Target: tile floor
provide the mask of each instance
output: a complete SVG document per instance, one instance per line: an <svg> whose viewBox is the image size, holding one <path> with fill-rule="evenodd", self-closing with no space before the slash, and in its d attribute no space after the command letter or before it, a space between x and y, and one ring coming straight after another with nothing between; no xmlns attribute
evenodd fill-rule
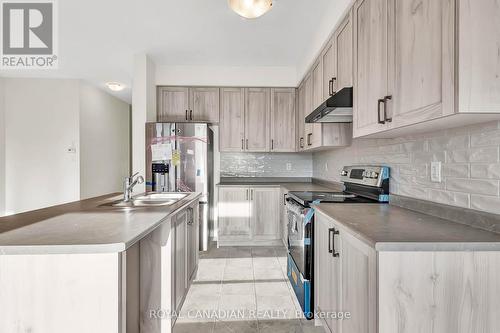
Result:
<svg viewBox="0 0 500 333"><path fill-rule="evenodd" d="M286 249L278 247L225 247L220 249L214 248L201 255L197 275L189 291L174 328L174 333L237 333L252 333L257 332L268 333L319 333L323 332L322 327L314 327L314 321L308 321L301 315L300 307L295 298L286 274Z"/></svg>

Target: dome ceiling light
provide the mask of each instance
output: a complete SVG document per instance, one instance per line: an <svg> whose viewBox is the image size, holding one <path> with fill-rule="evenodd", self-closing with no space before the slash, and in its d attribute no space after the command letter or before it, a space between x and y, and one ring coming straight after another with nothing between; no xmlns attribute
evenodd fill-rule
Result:
<svg viewBox="0 0 500 333"><path fill-rule="evenodd" d="M228 0L228 3L232 10L242 17L250 19L258 18L268 12L272 7L272 0Z"/></svg>

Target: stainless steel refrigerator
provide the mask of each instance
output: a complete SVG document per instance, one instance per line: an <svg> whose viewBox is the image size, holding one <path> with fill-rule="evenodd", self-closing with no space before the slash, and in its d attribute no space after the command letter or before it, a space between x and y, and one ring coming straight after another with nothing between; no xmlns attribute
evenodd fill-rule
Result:
<svg viewBox="0 0 500 333"><path fill-rule="evenodd" d="M146 187L147 191L166 192L201 192L202 196L200 200L200 251L206 251L214 228L213 219L213 193L214 189L213 178L213 133L206 123L146 123Z"/></svg>

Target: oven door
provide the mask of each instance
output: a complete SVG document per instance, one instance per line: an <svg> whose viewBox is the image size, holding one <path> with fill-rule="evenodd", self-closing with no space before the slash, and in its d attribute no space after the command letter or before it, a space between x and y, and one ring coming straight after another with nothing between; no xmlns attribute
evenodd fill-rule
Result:
<svg viewBox="0 0 500 333"><path fill-rule="evenodd" d="M311 249L311 234L312 223L305 224L306 216L310 208L306 208L289 198L287 202L288 234L288 250L294 262L304 279L310 280L311 263L312 259L308 257L312 254Z"/></svg>

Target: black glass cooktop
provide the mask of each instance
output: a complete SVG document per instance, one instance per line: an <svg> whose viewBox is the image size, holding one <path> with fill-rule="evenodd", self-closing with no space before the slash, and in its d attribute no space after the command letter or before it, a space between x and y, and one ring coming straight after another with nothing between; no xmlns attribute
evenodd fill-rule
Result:
<svg viewBox="0 0 500 333"><path fill-rule="evenodd" d="M362 197L356 195L343 192L327 192L307 191L305 192L289 192L288 195L293 199L304 206L308 206L311 202L318 201L325 203L372 203L377 201L370 199Z"/></svg>

